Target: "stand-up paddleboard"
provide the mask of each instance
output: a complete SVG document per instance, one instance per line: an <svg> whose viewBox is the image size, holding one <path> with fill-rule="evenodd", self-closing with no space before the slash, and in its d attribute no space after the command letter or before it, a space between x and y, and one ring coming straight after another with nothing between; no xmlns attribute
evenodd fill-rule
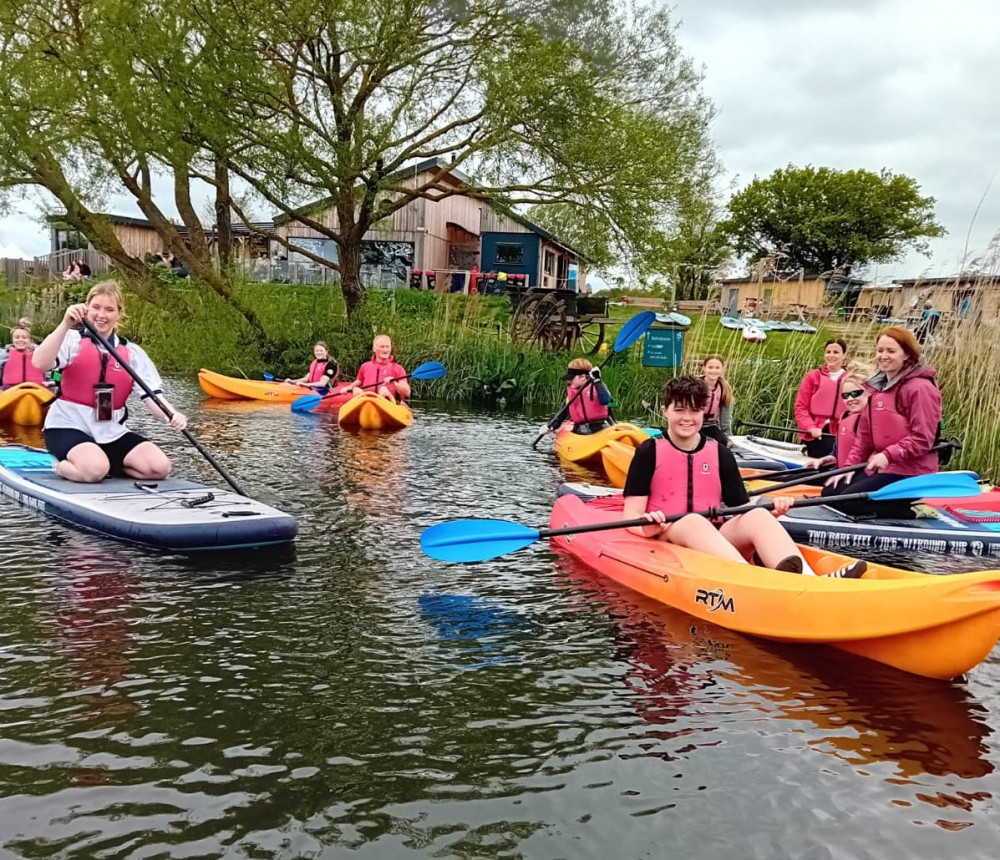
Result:
<svg viewBox="0 0 1000 860"><path fill-rule="evenodd" d="M53 459L46 451L19 445L0 445L0 493L27 507L35 509L68 524L119 540L149 548L185 553L252 548L284 544L293 540L297 533L297 521L291 516L245 496L196 482L172 478L154 482L138 482L125 478L108 478L97 484L74 483L60 477L53 472Z"/></svg>
<svg viewBox="0 0 1000 860"><path fill-rule="evenodd" d="M670 313L655 313L656 322L664 324L669 324L686 327L690 326L692 321L690 317L675 311Z"/></svg>
<svg viewBox="0 0 1000 860"><path fill-rule="evenodd" d="M767 335L762 329L755 325L746 324L743 329L742 337L744 341L755 343L765 342Z"/></svg>

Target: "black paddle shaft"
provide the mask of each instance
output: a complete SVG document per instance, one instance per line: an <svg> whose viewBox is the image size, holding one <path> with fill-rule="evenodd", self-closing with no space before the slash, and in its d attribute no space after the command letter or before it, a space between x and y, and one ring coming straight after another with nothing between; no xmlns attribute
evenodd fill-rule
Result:
<svg viewBox="0 0 1000 860"><path fill-rule="evenodd" d="M172 419L173 413L140 377L130 365L94 327L87 319L83 319L82 324L91 335L111 354L115 356L117 361L168 419ZM204 447L197 440L187 429L181 431L188 440L205 458L238 494L244 496L248 495Z"/></svg>

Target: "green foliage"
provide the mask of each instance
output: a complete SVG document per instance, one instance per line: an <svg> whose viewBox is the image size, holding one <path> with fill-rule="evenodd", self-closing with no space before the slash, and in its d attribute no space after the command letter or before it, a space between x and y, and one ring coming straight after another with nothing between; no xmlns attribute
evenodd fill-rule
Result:
<svg viewBox="0 0 1000 860"><path fill-rule="evenodd" d="M852 267L893 260L911 248L927 253L926 239L946 233L933 216L934 197L922 197L914 179L884 170L877 174L864 170L839 171L824 167L797 168L791 165L764 179L757 179L731 199L725 229L732 238L736 252L755 261L771 256L778 258L780 267L804 268L808 273L849 272Z"/></svg>

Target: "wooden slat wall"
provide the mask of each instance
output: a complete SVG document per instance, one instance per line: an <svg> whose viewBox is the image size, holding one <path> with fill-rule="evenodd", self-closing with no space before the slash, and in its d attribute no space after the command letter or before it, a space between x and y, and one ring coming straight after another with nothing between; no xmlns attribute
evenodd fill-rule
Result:
<svg viewBox="0 0 1000 860"><path fill-rule="evenodd" d="M498 212L487 206L482 206L479 233L497 232L528 233L532 232L529 228L506 215Z"/></svg>

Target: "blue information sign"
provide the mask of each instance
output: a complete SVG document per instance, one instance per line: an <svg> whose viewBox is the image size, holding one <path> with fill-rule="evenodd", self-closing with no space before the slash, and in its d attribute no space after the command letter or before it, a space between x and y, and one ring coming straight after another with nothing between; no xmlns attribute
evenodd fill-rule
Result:
<svg viewBox="0 0 1000 860"><path fill-rule="evenodd" d="M683 365L684 329L651 328L644 336L643 355L643 365L649 367L677 367Z"/></svg>

